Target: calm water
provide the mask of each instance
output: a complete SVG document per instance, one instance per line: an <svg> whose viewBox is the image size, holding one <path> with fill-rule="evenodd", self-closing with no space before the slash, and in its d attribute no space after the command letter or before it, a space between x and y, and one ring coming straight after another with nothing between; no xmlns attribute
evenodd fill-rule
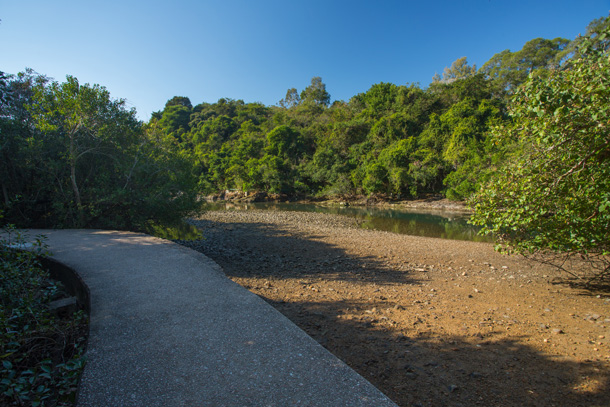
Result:
<svg viewBox="0 0 610 407"><path fill-rule="evenodd" d="M424 211L385 209L365 207L343 207L335 206L329 207L295 203L256 203L248 204L214 203L204 205L204 210L220 210L233 208L243 210L257 209L262 210L297 211L337 214L357 218L364 229L371 229L411 235L459 240L480 241L492 241L489 237L477 235L479 228L468 224L469 215L465 213L440 211Z"/></svg>

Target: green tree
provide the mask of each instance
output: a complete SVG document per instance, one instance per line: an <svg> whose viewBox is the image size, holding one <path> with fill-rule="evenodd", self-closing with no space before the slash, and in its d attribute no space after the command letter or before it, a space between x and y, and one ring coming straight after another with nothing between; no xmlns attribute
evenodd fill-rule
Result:
<svg viewBox="0 0 610 407"><path fill-rule="evenodd" d="M68 76L65 83L50 82L45 78L27 72L14 81L14 89L22 89L20 102L24 108L13 107L12 113L1 123L12 130L2 136L8 138L1 148L10 146L9 151L19 159L0 162L0 172L14 175L15 179L25 181L25 187L12 183L2 184L6 198L1 209L6 213L7 220L22 226L57 227L87 227L141 228L148 219L178 218L195 205L194 186L187 157L179 154L172 139L164 138L156 123L144 129L134 110L126 110L124 101L112 99L105 88L98 85L80 84L76 78ZM27 123L25 127L20 127L19 122Z"/></svg>
<svg viewBox="0 0 610 407"><path fill-rule="evenodd" d="M572 57L581 56L579 50L584 40L589 42L589 47L604 49L610 46L610 38L601 35L605 31L607 31L610 25L608 18L601 17L593 20L588 24L584 37L580 35L569 43L562 52L558 55L557 59L560 63L567 64Z"/></svg>
<svg viewBox="0 0 610 407"><path fill-rule="evenodd" d="M21 212L26 219L31 216L23 205L23 200L27 197L34 196L37 185L31 181L36 171L32 155L32 149L27 148L31 143L34 130L31 121L31 117L27 109L26 105L32 96L34 87L38 83L43 84L49 81L45 76L36 75L33 71L28 70L17 77L3 74L0 83L0 180L2 191L2 201L5 212L11 208L16 212ZM21 200L21 207L16 207L17 199ZM30 209L34 205L27 205Z"/></svg>
<svg viewBox="0 0 610 407"><path fill-rule="evenodd" d="M436 73L433 77L433 82L450 83L457 80L465 79L472 76L477 73L476 65L471 66L468 64L467 57L461 57L452 63L451 67L445 67L442 77Z"/></svg>
<svg viewBox="0 0 610 407"><path fill-rule="evenodd" d="M322 81L321 77L313 77L311 80L311 84L301 92L300 98L303 103L316 105L321 106L328 107L330 103L330 94L326 90L326 85Z"/></svg>
<svg viewBox="0 0 610 407"><path fill-rule="evenodd" d="M185 134L190 130L189 125L191 110L186 106L179 104L173 104L166 107L163 112L159 121L162 127L164 127L167 133L171 133L176 139L181 140Z"/></svg>
<svg viewBox="0 0 610 407"><path fill-rule="evenodd" d="M475 210L472 221L482 226L484 232L494 234L501 244L499 248L511 252L530 254L557 255L563 261L555 264L566 269L564 260L581 256L590 262L594 273L590 280L608 280L610 276L610 152L609 124L610 120L610 88L607 81L610 76L610 63L608 49L594 46L609 36L610 32L607 28L595 38L584 38L578 51L580 56L570 62L569 69L552 71L547 79L533 76L514 95L511 113L514 123L495 129L498 144L516 143L515 152L503 168L477 194L472 201Z"/></svg>
<svg viewBox="0 0 610 407"><path fill-rule="evenodd" d="M81 86L75 77L68 76L65 83L52 82L48 87L37 87L33 103L30 108L38 129L45 133L54 133L62 146L64 151L66 164L69 169L69 178L77 216L76 226L84 226L85 209L81 189L88 176L77 173L78 167L88 164L90 156L103 156L112 160L121 160L113 152L118 152L117 145L126 142L128 138L134 137L139 130L139 125L133 113L124 109L124 102L111 100L108 92L98 85L90 86L86 84Z"/></svg>
<svg viewBox="0 0 610 407"><path fill-rule="evenodd" d="M279 104L282 107L286 108L290 108L299 105L301 101L301 99L296 89L297 88L291 88L287 90L287 92L285 98L280 101Z"/></svg>
<svg viewBox="0 0 610 407"><path fill-rule="evenodd" d="M390 191L395 194L399 194L408 193L413 185L408 172L410 161L415 149L415 141L413 137L397 141L382 151L379 156L379 163L383 165L388 171L388 179L390 187Z"/></svg>
<svg viewBox="0 0 610 407"><path fill-rule="evenodd" d="M542 38L537 38L527 42L520 51L513 52L506 50L496 54L487 62L481 67L480 72L485 74L489 78L495 82L498 88L508 90L512 92L518 86L527 80L529 74L537 72L540 74L551 68L558 66L561 59L564 55L564 51L570 42L569 40L562 38L556 38L551 40Z"/></svg>
<svg viewBox="0 0 610 407"><path fill-rule="evenodd" d="M193 109L192 103L188 97L180 96L174 96L174 97L166 102L165 108L167 108L170 106L182 106L186 107L190 110Z"/></svg>
<svg viewBox="0 0 610 407"><path fill-rule="evenodd" d="M267 144L266 151L270 154L281 158L295 164L302 155L304 151L304 146L303 139L300 133L288 126L278 126L267 134Z"/></svg>

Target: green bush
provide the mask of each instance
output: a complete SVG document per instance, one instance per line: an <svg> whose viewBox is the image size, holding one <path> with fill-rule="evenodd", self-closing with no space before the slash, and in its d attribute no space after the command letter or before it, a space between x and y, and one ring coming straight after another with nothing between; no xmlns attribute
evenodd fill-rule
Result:
<svg viewBox="0 0 610 407"><path fill-rule="evenodd" d="M581 38L577 57L570 60L566 67L551 72L545 77L531 76L515 93L511 106L512 123L493 129L498 145L515 143L514 151L493 177L474 197L471 202L474 207L473 223L483 226L483 232L494 234L505 251L537 256L590 283L609 283L610 279L610 145L607 126L610 121L610 88L607 81L610 76L610 50L606 41L610 36L610 30L606 28L594 36ZM588 272L580 260L588 262L590 267ZM576 259L575 268L568 260Z"/></svg>
<svg viewBox="0 0 610 407"><path fill-rule="evenodd" d="M30 250L23 250L26 239L12 227L6 227L4 236L0 240L0 358L1 362L0 405L25 406L69 406L74 404L80 373L83 367L84 335L85 314L79 311L70 318L60 318L49 310L49 303L55 299L60 289L59 283L49 281L49 273L43 269L38 259L47 252L42 236L38 236Z"/></svg>

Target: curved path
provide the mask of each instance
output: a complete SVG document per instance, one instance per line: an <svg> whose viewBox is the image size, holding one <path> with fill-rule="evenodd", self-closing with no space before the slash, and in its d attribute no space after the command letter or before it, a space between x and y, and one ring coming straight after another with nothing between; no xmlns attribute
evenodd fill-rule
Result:
<svg viewBox="0 0 610 407"><path fill-rule="evenodd" d="M78 400L79 406L318 406L396 406L387 397L354 371L331 354L263 300L229 280L216 263L199 253L168 241L137 233L93 230L30 230L29 236L45 233L53 258L78 272L89 288L91 296L91 315L87 359Z"/></svg>

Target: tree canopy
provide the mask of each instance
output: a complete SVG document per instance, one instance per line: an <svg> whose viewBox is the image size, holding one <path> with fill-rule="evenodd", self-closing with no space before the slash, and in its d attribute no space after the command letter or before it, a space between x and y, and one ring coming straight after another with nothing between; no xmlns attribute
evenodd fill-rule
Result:
<svg viewBox="0 0 610 407"><path fill-rule="evenodd" d="M566 55L563 51L571 44L569 40L562 38L556 38L551 40L542 38L537 38L527 42L520 51L513 52L506 50L496 54L486 63L479 70L495 83L498 88L512 92L520 85L525 82L530 74L548 72L548 70L559 66L562 58Z"/></svg>
<svg viewBox="0 0 610 407"><path fill-rule="evenodd" d="M503 244L504 250L528 254L559 254L558 264L567 270L566 260L580 256L591 264L595 271L591 279L606 280L610 278L610 149L609 125L610 121L610 59L607 45L600 46L610 35L608 28L594 36L579 38L578 53L564 69L555 69L543 77L531 75L526 83L516 91L511 104L512 121L494 129L493 136L496 144L507 146L512 150L499 170L472 200L475 209L474 222L484 227L485 232L494 234Z"/></svg>
<svg viewBox="0 0 610 407"><path fill-rule="evenodd" d="M4 94L8 95L9 103L3 103L0 118L2 161L0 165L3 199L1 210L6 220L21 226L56 227L86 227L141 228L149 219L178 218L195 205L195 179L190 173L192 166L165 135L152 133L153 126L145 126L135 117L135 110L126 109L124 100L111 99L109 92L103 86L82 84L74 77L68 76L65 82L60 83L29 71L16 77L9 77L2 85Z"/></svg>

